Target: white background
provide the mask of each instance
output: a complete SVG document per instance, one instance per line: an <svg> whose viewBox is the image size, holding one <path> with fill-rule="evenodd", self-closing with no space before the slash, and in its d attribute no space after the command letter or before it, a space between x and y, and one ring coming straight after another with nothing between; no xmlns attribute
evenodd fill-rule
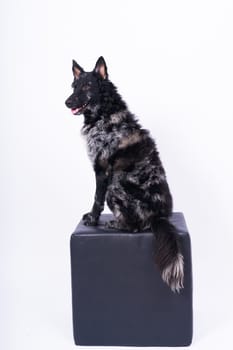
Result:
<svg viewBox="0 0 233 350"><path fill-rule="evenodd" d="M1 218L0 267L1 271L0 322L0 347L4 350L19 350L75 349L72 339L69 237L82 215L90 209L94 193L94 176L80 132L82 116L73 117L63 103L71 92L71 61L74 57L87 70L91 70L100 54L106 59L111 80L116 84L130 108L156 139L174 198L175 210L184 212L192 239L194 278L194 334L193 349L230 349L232 345L233 318L232 205L233 188L232 181L233 55L233 2L225 0L165 1L102 1L54 1L8 0L1 2L1 48L0 61L1 103L0 107L1 135Z"/></svg>

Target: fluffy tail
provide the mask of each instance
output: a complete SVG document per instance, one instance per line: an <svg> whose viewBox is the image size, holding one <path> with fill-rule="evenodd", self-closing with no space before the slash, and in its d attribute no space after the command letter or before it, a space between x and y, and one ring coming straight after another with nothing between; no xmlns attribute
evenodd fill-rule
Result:
<svg viewBox="0 0 233 350"><path fill-rule="evenodd" d="M154 217L152 220L151 225L152 230L155 235L156 243L155 261L161 271L162 279L166 282L173 292L179 292L183 288L184 272L184 265L183 256L180 251L179 243L177 237L177 232L175 227L169 222L167 218L158 218Z"/></svg>

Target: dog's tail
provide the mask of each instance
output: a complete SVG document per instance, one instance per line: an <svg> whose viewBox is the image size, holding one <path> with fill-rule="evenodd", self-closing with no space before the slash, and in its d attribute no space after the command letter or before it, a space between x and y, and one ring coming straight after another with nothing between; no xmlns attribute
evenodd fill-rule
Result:
<svg viewBox="0 0 233 350"><path fill-rule="evenodd" d="M151 224L151 228L155 236L155 261L160 271L161 271L162 279L166 282L173 292L179 292L183 288L184 272L184 263L183 256L180 250L179 243L177 237L177 231L174 225L169 222L167 218L163 218L153 217Z"/></svg>

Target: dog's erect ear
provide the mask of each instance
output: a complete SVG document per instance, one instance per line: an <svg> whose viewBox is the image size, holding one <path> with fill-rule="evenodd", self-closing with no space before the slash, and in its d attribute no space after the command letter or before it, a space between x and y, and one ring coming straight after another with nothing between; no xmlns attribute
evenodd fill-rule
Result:
<svg viewBox="0 0 233 350"><path fill-rule="evenodd" d="M107 79L108 77L107 67L105 61L103 57L101 55L97 61L95 66L94 71L100 75L103 79Z"/></svg>
<svg viewBox="0 0 233 350"><path fill-rule="evenodd" d="M75 60L72 61L73 65L72 63L72 68L73 74L75 79L78 79L80 75L80 74L84 72L83 68L80 66L79 66Z"/></svg>

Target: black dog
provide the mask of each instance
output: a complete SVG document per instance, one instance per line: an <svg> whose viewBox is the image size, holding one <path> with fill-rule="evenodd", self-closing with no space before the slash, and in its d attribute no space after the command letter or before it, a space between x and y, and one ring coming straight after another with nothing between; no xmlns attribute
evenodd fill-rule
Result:
<svg viewBox="0 0 233 350"><path fill-rule="evenodd" d="M72 66L74 77L73 86L73 93L66 101L67 106L75 115L84 114L84 125L81 131L86 138L88 147L88 152L94 168L96 177L96 190L94 204L91 211L83 216L84 224L89 225L97 225L99 217L104 208L105 198L116 219L108 223L108 227L136 232L150 228L154 232L156 241L156 262L162 274L163 279L173 291L179 292L183 285L184 272L183 263L183 257L181 253L175 227L168 221L172 211L172 199L166 179L165 171L160 160L156 146L148 131L142 128L118 93L116 88L108 78L107 66L104 59L100 56L92 72L86 72L74 61Z"/></svg>

